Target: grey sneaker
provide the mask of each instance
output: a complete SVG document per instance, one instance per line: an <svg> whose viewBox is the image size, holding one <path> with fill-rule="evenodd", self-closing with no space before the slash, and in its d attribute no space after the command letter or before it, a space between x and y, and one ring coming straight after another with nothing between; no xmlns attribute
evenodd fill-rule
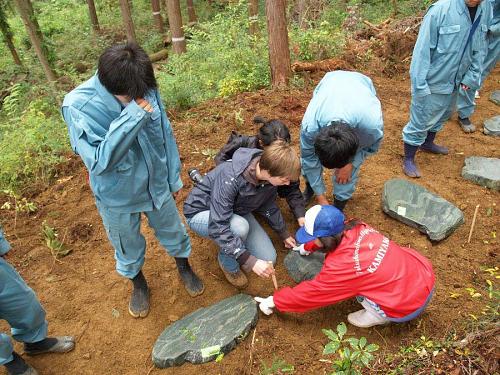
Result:
<svg viewBox="0 0 500 375"><path fill-rule="evenodd" d="M469 118L465 118L463 119L459 117L458 120L458 122L462 129L465 133L471 133L475 131L476 129L474 125L471 122Z"/></svg>

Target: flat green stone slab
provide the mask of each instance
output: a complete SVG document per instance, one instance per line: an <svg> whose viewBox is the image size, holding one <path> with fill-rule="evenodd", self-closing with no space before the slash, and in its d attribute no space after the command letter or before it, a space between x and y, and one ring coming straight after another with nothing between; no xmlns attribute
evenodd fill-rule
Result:
<svg viewBox="0 0 500 375"><path fill-rule="evenodd" d="M384 184L383 199L383 211L390 216L406 224L416 228L427 235L433 241L438 241L442 240L448 236L459 226L464 223L464 219L462 211L449 202L419 185L410 182L404 179L391 179Z"/></svg>
<svg viewBox="0 0 500 375"><path fill-rule="evenodd" d="M153 362L157 367L164 368L181 365L186 362L197 364L208 362L216 359L219 354L228 352L235 348L238 343L245 339L251 329L256 325L258 318L257 304L251 296L243 294L239 294L223 300L214 305L197 310L167 327L159 337L154 346L152 356Z"/></svg>
<svg viewBox="0 0 500 375"><path fill-rule="evenodd" d="M489 119L485 120L483 126L483 130L484 134L490 135L493 136L500 136L500 114Z"/></svg>
<svg viewBox="0 0 500 375"><path fill-rule="evenodd" d="M477 184L494 190L500 191L500 159L481 157L469 157L465 159L465 164L462 170L462 177Z"/></svg>
<svg viewBox="0 0 500 375"><path fill-rule="evenodd" d="M284 265L288 273L292 278L295 282L299 283L306 280L310 280L314 278L320 271L323 265L325 257L325 254L320 252L314 252L308 256L304 256L300 255L298 251L290 251L286 256L284 260Z"/></svg>
<svg viewBox="0 0 500 375"><path fill-rule="evenodd" d="M498 105L500 105L500 90L495 90L490 96L490 101Z"/></svg>

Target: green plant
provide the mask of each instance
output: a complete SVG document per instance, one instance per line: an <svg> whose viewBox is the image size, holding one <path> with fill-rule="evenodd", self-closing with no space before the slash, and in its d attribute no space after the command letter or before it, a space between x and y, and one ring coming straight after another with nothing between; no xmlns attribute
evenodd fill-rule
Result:
<svg viewBox="0 0 500 375"><path fill-rule="evenodd" d="M324 347L323 355L338 353L340 358L332 362L334 372L331 374L346 375L354 375L361 374L361 370L369 365L369 364L374 358L372 353L379 349L378 345L374 344L367 344L367 340L364 336L359 339L354 337L344 338L344 337L347 332L346 324L342 322L337 327L335 332L330 329L323 329L322 331L330 340Z"/></svg>
<svg viewBox="0 0 500 375"><path fill-rule="evenodd" d="M45 220L42 224L42 235L46 245L48 247L52 254L56 259L61 258L69 254L72 250L66 247L64 243L58 239L58 234L55 228L48 225Z"/></svg>
<svg viewBox="0 0 500 375"><path fill-rule="evenodd" d="M293 365L287 363L282 359L275 357L274 358L269 368L265 363L261 361L261 366L260 375L270 375L277 374L275 375L293 373L295 369Z"/></svg>
<svg viewBox="0 0 500 375"><path fill-rule="evenodd" d="M35 203L27 200L25 197L21 197L13 191L9 189L1 191L6 195L7 195L8 199L0 208L4 210L13 210L17 213L22 212L29 213L34 212L38 209Z"/></svg>

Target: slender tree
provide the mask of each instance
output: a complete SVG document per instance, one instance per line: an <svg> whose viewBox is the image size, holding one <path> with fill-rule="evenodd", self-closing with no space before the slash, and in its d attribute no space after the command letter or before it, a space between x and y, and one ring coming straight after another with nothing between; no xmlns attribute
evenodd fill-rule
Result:
<svg viewBox="0 0 500 375"><path fill-rule="evenodd" d="M96 11L94 0L87 0L88 7L89 11L89 15L92 27L95 33L98 33L100 30L100 28Z"/></svg>
<svg viewBox="0 0 500 375"><path fill-rule="evenodd" d="M164 34L164 30L163 21L160 10L160 1L158 0L151 0L152 9L154 22L160 34Z"/></svg>
<svg viewBox="0 0 500 375"><path fill-rule="evenodd" d="M136 42L136 39L135 30L132 18L130 7L128 0L120 0L120 8L124 24L128 42Z"/></svg>
<svg viewBox="0 0 500 375"><path fill-rule="evenodd" d="M197 18L194 5L193 2L193 0L186 0L188 15L188 20L189 24L193 24L197 22Z"/></svg>
<svg viewBox="0 0 500 375"><path fill-rule="evenodd" d="M173 52L178 54L186 52L186 43L182 26L182 18L180 4L179 0L167 0L167 11L171 34L172 34L172 40Z"/></svg>
<svg viewBox="0 0 500 375"><path fill-rule="evenodd" d="M9 49L16 65L22 66L22 64L16 49L13 42L13 34L11 29L7 21L7 16L4 9L3 5L0 1L0 30L2 34L5 43Z"/></svg>
<svg viewBox="0 0 500 375"><path fill-rule="evenodd" d="M249 0L249 31L251 35L257 35L258 33L258 22L259 4L258 0Z"/></svg>
<svg viewBox="0 0 500 375"><path fill-rule="evenodd" d="M266 12L269 40L269 50L272 84L273 87L287 86L291 74L291 67L289 46L286 15L286 0L266 0Z"/></svg>
<svg viewBox="0 0 500 375"><path fill-rule="evenodd" d="M56 76L51 66L47 57L47 53L43 43L43 37L31 4L30 0L15 0L16 6L27 31L36 54L43 68L46 77L49 82L52 82L56 80Z"/></svg>

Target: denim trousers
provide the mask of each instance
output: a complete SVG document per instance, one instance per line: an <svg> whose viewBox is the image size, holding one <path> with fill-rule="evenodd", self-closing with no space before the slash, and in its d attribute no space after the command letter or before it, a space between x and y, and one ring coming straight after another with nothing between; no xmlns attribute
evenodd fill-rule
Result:
<svg viewBox="0 0 500 375"><path fill-rule="evenodd" d="M275 263L276 259L276 251L269 236L251 213L243 216L233 214L230 221L230 230L236 236L240 237L243 241L247 250L254 256L259 259ZM187 220L187 224L194 232L203 237L209 237L209 232L208 228L210 216L210 210L200 212ZM221 267L227 272L236 273L239 269L239 265L237 261L234 257L220 249L218 255L218 260Z"/></svg>

